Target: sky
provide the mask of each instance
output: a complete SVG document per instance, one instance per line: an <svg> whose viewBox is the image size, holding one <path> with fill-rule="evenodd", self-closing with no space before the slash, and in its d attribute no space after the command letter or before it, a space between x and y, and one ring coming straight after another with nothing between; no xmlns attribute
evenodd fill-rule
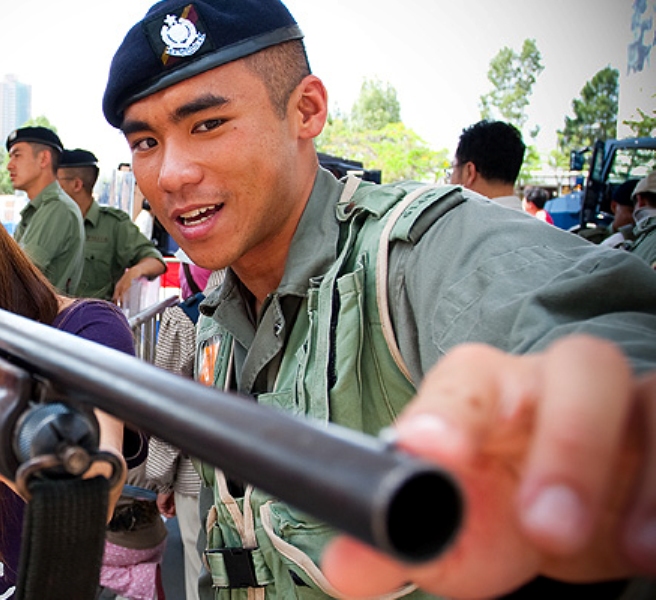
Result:
<svg viewBox="0 0 656 600"><path fill-rule="evenodd" d="M453 153L462 129L480 119L479 97L492 89L487 77L490 62L504 45L519 52L525 38L535 39L545 68L536 83L528 110L529 124L542 126L536 145L545 152L555 147L556 130L563 127L565 115L572 116L571 101L579 96L583 85L607 65L626 71L628 22L632 0L399 0L289 0L285 2L303 30L312 71L326 83L331 110L350 111L365 78L376 78L395 87L400 104L402 120L436 150L444 148ZM81 147L95 152L103 172L111 171L121 162L130 162L130 154L122 135L106 123L100 108L111 58L130 27L145 15L153 0L0 0L1 26L0 78L11 73L32 87L32 116L45 115L55 127L66 147Z"/></svg>

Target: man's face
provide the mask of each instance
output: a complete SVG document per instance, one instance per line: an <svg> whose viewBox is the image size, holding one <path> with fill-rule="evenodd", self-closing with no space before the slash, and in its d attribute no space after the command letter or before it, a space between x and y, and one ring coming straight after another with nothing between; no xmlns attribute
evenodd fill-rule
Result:
<svg viewBox="0 0 656 600"><path fill-rule="evenodd" d="M43 152L35 152L31 145L26 142L17 142L11 146L9 153L9 160L7 166L14 189L19 190L27 190L37 181L41 174L40 157Z"/></svg>
<svg viewBox="0 0 656 600"><path fill-rule="evenodd" d="M463 165L459 163L457 158L454 158L451 164L451 171L450 176L449 183L453 185L463 185Z"/></svg>
<svg viewBox="0 0 656 600"><path fill-rule="evenodd" d="M74 197L74 183L76 179L71 169L65 168L59 168L57 171L57 179L59 183L62 188L70 197Z"/></svg>
<svg viewBox="0 0 656 600"><path fill-rule="evenodd" d="M239 60L184 81L135 103L126 110L122 127L132 151L134 173L143 194L149 200L155 215L180 246L197 265L212 269L239 264L245 268L265 268L279 250L280 239L290 239L303 207L293 187L298 149L298 119L291 108L285 120L275 114L263 82Z"/></svg>
<svg viewBox="0 0 656 600"><path fill-rule="evenodd" d="M613 226L616 230L625 225L633 223L633 210L634 210L632 206L627 206L614 202L610 205L614 213Z"/></svg>

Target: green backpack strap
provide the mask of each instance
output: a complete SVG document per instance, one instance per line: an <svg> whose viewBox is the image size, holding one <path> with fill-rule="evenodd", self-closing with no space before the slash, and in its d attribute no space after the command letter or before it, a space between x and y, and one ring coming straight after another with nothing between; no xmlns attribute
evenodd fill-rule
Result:
<svg viewBox="0 0 656 600"><path fill-rule="evenodd" d="M434 216L438 218L462 202L465 198L456 192L463 190L460 186L431 184L422 184L413 180L390 185L376 186L370 183L364 183L351 175L347 180L339 204L343 207L357 207L385 220L378 242L375 271L377 304L383 334L391 356L399 369L409 382L415 385L398 347L389 310L388 284L389 255L391 242L398 240L413 243L411 232L420 217L427 209L432 208L439 202L440 206ZM349 208L343 209L342 214L347 213Z"/></svg>

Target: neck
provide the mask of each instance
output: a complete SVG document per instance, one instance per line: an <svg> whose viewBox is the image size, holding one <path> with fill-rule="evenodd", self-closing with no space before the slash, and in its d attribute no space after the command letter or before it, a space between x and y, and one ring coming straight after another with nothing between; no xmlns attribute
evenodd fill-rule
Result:
<svg viewBox="0 0 656 600"><path fill-rule="evenodd" d="M77 197L72 198L78 205L81 211L83 218L86 216L92 205L93 201L93 197L82 194Z"/></svg>
<svg viewBox="0 0 656 600"><path fill-rule="evenodd" d="M42 174L38 179L28 186L25 187L24 190L27 194L28 198L31 200L35 199L45 188L56 181L54 174L50 176L46 174Z"/></svg>
<svg viewBox="0 0 656 600"><path fill-rule="evenodd" d="M514 184L505 183L491 182L485 180L479 179L476 185L472 187L473 190L491 199L507 196L511 196L515 195Z"/></svg>

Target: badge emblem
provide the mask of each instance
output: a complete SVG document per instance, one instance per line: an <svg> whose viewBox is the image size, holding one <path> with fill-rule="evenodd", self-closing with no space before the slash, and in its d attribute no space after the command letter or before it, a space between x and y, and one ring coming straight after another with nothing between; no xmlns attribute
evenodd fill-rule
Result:
<svg viewBox="0 0 656 600"><path fill-rule="evenodd" d="M174 15L167 15L164 24L161 29L160 35L162 40L166 46L166 51L170 56L183 57L191 56L197 52L205 41L206 35L198 32L194 23L183 17L177 17Z"/></svg>

